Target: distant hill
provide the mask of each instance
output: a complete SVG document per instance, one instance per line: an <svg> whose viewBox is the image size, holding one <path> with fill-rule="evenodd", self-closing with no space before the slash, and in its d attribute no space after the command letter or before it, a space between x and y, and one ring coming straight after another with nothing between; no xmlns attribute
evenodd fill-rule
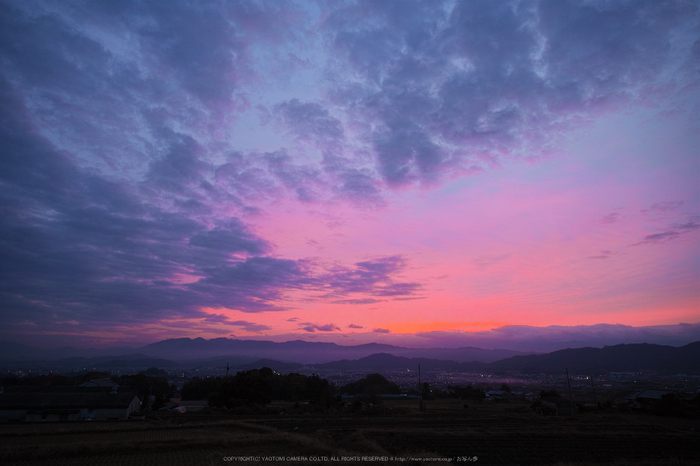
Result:
<svg viewBox="0 0 700 466"><path fill-rule="evenodd" d="M342 346L334 343L308 342L299 340L280 343L256 340L241 340L222 338L208 340L201 338L181 338L165 340L145 346L138 351L150 356L182 360L189 360L209 358L230 355L272 359L287 362L297 362L305 364L320 364L345 359L357 359L379 353L385 353L403 357L415 358L444 359L465 362L471 361L490 362L517 355L523 355L528 353L500 349L490 350L470 347L458 348L408 348L374 343L354 346Z"/></svg>
<svg viewBox="0 0 700 466"><path fill-rule="evenodd" d="M332 343L311 343L303 341L293 341L281 343L266 341L219 338L208 340L201 338L181 338L165 340L145 346L139 351L154 357L166 357L181 360L191 360L217 357L229 355L253 357L257 359L264 358L270 358L287 362L307 362L311 358L322 359L327 355L332 359L331 355L337 353L339 346Z"/></svg>
<svg viewBox="0 0 700 466"><path fill-rule="evenodd" d="M70 347L62 347L49 350L46 350L11 342L0 342L0 361L5 362L16 361L16 362L41 360L46 361L54 361L71 358L83 358L114 357L127 354L131 354L137 351L132 348L121 347L98 349L93 348L85 349L81 349Z"/></svg>
<svg viewBox="0 0 700 466"><path fill-rule="evenodd" d="M379 353L355 360L343 360L322 364L316 364L313 367L319 370L333 370L342 371L369 370L376 371L399 370L417 370L419 364L423 370L458 370L461 364L455 361L420 358L409 358L396 356L385 353Z"/></svg>
<svg viewBox="0 0 700 466"><path fill-rule="evenodd" d="M341 371L356 370L379 371L408 369L415 370L420 363L422 370L444 370L474 372L510 372L539 373L562 372L568 368L571 373L591 374L617 371L621 372L647 370L693 373L700 373L700 341L678 348L668 346L649 344L626 344L600 348L565 349L542 355L517 356L490 363L470 362L461 362L420 358L411 358L399 357L384 353L376 354L356 360L342 360L313 366L320 370L337 370Z"/></svg>
<svg viewBox="0 0 700 466"><path fill-rule="evenodd" d="M695 342L678 348L670 346L651 344L624 344L599 348L582 348L561 350L542 355L517 356L492 363L487 365L488 369L494 371L553 372L560 371L564 368L568 367L570 371L581 373L596 373L616 371L622 372L644 370L651 370L700 373L700 342Z"/></svg>
<svg viewBox="0 0 700 466"><path fill-rule="evenodd" d="M380 372L390 370L416 369L420 363L422 370L510 372L514 371L527 373L560 372L568 368L571 373L590 374L617 371L655 370L682 373L700 373L700 341L679 347L651 344L624 344L599 348L586 348L566 349L538 355L524 355L504 350L486 350L475 348L440 349L415 349L376 344L352 346L342 346L331 343L295 341L281 343L251 340L184 338L163 341L141 348L138 353L127 353L86 357L50 358L46 351L12 343L0 343L1 361L13 361L26 365L31 363L48 367L96 368L100 369L123 368L225 367L228 363L232 370L248 370L267 366L279 372L296 371L307 365L318 371L336 370L340 371L367 370ZM506 354L504 358L495 361L490 358ZM444 355L456 356L447 359Z"/></svg>
<svg viewBox="0 0 700 466"><path fill-rule="evenodd" d="M264 367L267 367L275 371L282 373L287 373L296 371L304 367L301 363L283 362L267 359L261 359L254 362L248 363L247 364L231 366L232 370L243 370L260 369Z"/></svg>
<svg viewBox="0 0 700 466"><path fill-rule="evenodd" d="M171 368L178 367L179 364L170 360L158 358L150 358L142 354L129 354L115 357L106 356L94 358L86 358L76 357L63 359L51 362L52 366L56 367L75 368L82 367L90 369L132 368L148 368L152 367L163 368Z"/></svg>
<svg viewBox="0 0 700 466"><path fill-rule="evenodd" d="M36 359L40 359L45 355L45 351L40 349L12 342L0 342L0 358L4 361L22 361Z"/></svg>

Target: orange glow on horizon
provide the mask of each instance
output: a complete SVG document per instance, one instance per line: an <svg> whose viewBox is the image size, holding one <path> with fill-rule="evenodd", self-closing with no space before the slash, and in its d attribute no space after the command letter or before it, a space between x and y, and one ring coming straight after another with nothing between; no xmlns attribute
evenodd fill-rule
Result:
<svg viewBox="0 0 700 466"><path fill-rule="evenodd" d="M423 332L448 331L463 331L467 332L474 331L485 331L504 326L511 325L510 323L502 322L424 322L420 323L406 323L379 325L379 327L389 329L392 333L403 334L413 334Z"/></svg>

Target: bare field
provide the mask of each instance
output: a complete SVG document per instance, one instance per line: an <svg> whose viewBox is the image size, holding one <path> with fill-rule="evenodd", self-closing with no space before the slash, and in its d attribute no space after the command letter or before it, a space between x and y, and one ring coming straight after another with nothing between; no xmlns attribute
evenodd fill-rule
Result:
<svg viewBox="0 0 700 466"><path fill-rule="evenodd" d="M657 417L648 415L589 413L570 418L537 415L518 405L474 403L465 409L462 402L446 400L429 402L427 412L421 413L415 403L400 401L386 403L386 412L376 415L331 415L323 414L239 416L192 413L143 421L0 425L0 464L16 465L212 465L237 463L330 464L360 463L367 464L446 464L443 460L426 461L410 460L417 457L449 460L453 463L524 465L531 464L570 466L611 464L620 466L666 464L682 466L700 463L699 420Z"/></svg>

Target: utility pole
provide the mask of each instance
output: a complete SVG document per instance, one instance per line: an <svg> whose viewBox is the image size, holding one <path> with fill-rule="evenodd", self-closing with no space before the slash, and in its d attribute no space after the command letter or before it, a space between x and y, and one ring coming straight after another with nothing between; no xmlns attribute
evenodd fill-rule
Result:
<svg viewBox="0 0 700 466"><path fill-rule="evenodd" d="M229 372L230 366L229 368L229 364L227 361L226 372L226 376L228 379Z"/></svg>
<svg viewBox="0 0 700 466"><path fill-rule="evenodd" d="M423 389L421 381L421 372L420 363L418 366L419 380L418 384L419 400L419 408L421 412L425 412L425 406L423 398Z"/></svg>
<svg viewBox="0 0 700 466"><path fill-rule="evenodd" d="M571 387L569 378L568 367L566 369L567 384L568 394L570 405L571 414L573 417L574 411L574 410L571 392Z"/></svg>
<svg viewBox="0 0 700 466"><path fill-rule="evenodd" d="M421 380L421 372L420 363L418 366L418 373L419 377L418 386L419 400L422 400Z"/></svg>
<svg viewBox="0 0 700 466"><path fill-rule="evenodd" d="M596 397L594 383L593 377L591 374L591 383L593 394L593 402L596 403Z"/></svg>

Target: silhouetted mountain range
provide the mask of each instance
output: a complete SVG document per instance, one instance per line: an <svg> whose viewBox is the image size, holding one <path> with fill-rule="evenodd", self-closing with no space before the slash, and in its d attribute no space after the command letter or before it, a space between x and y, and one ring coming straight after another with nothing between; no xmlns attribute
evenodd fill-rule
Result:
<svg viewBox="0 0 700 466"><path fill-rule="evenodd" d="M390 370L417 370L418 365L429 370L460 370L462 363L450 360L443 360L423 358L409 358L396 356L386 353L379 353L355 360L350 360L346 359L328 363L315 365L312 367L322 370L336 370L340 371L361 370L383 371ZM473 363L472 364L478 364L484 367L484 363Z"/></svg>
<svg viewBox="0 0 700 466"><path fill-rule="evenodd" d="M622 372L648 370L693 373L700 373L700 341L677 348L668 346L649 344L627 344L598 348L567 349L541 355L517 356L489 363L475 362L461 362L420 358L411 358L397 357L387 353L377 354L356 360L344 360L313 366L318 369L343 371L354 370L363 370L384 371L389 370L416 369L420 363L422 369L427 371L438 370L473 372L513 372L534 373L563 372L567 367L572 373L591 374L617 371Z"/></svg>
<svg viewBox="0 0 700 466"><path fill-rule="evenodd" d="M596 348L565 349L542 355L517 356L488 364L489 370L496 371L546 372L559 371L563 366L581 373L590 373L599 372L651 370L700 373L700 342L695 342L678 348L670 346L650 344L626 344Z"/></svg>
<svg viewBox="0 0 700 466"><path fill-rule="evenodd" d="M225 367L228 363L233 371L268 367L281 372L297 371L303 367L320 371L378 371L417 369L419 364L424 371L436 370L478 372L522 372L526 373L559 372L567 368L572 372L589 374L616 371L650 370L695 373L700 373L700 341L679 347L650 344L624 344L599 348L582 348L561 350L539 355L512 355L508 350L485 350L477 348L441 349L415 349L373 344L347 347L333 344L298 341L279 343L260 341L232 340L222 338L213 340L195 339L167 340L144 347L139 353L87 357L49 358L44 350L8 343L0 343L0 360L6 363L25 364L42 362L55 367L91 368L104 369L122 368ZM434 355L453 354L461 359L443 359L432 357L407 357L402 354ZM360 355L354 359L347 357L337 358L348 353ZM371 354L364 353L378 349L390 350ZM488 360L502 354L510 355L497 360ZM60 354L68 353L65 348ZM168 355L167 359L159 355Z"/></svg>
<svg viewBox="0 0 700 466"><path fill-rule="evenodd" d="M448 359L462 362L469 361L491 362L517 355L524 355L529 353L499 349L489 350L471 347L455 348L408 348L374 343L354 346L343 346L332 343L310 342L299 340L281 343L253 340L241 340L222 338L207 340L200 338L193 339L182 338L166 340L142 347L139 351L150 356L185 360L199 359L224 355L251 356L258 358L269 358L284 361L308 364L319 364L344 359L356 359L379 353L384 353L405 357L424 357L436 359Z"/></svg>

